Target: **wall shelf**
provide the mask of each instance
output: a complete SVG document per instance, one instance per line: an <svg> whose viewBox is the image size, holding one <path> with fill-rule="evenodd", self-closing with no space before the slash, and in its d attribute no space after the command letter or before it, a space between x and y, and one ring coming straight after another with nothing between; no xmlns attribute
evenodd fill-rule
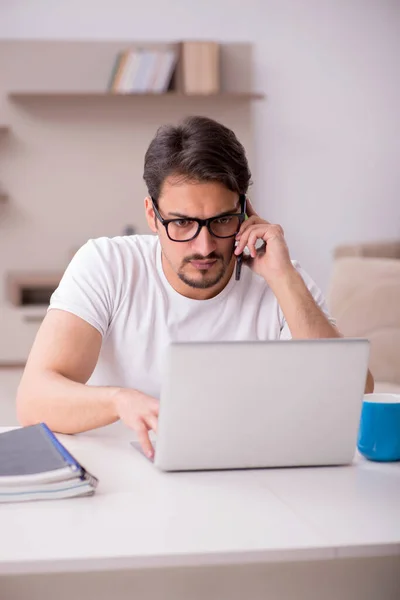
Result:
<svg viewBox="0 0 400 600"><path fill-rule="evenodd" d="M36 100L45 99L56 100L75 99L80 100L103 99L107 100L111 99L124 101L142 99L153 99L160 98L164 99L169 98L174 99L195 100L210 100L214 99L235 100L260 100L266 97L263 93L240 92L221 92L213 94L185 94L180 92L150 93L112 93L105 91L82 92L76 91L16 91L8 93L9 98L15 100Z"/></svg>
<svg viewBox="0 0 400 600"><path fill-rule="evenodd" d="M58 286L63 274L59 272L50 272L34 271L32 272L8 272L6 278L6 293L8 301L15 306L36 307L42 307L48 305L51 295Z"/></svg>

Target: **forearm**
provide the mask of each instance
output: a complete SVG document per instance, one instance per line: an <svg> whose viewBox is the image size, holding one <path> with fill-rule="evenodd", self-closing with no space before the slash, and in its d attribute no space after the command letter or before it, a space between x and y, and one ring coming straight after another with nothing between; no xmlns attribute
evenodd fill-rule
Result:
<svg viewBox="0 0 400 600"><path fill-rule="evenodd" d="M299 273L294 269L285 276L283 276L272 286L271 286L280 306L291 333L292 339L336 338L341 337L339 332L336 327L332 325L327 317L315 302L312 296Z"/></svg>
<svg viewBox="0 0 400 600"><path fill-rule="evenodd" d="M295 270L284 277L272 287L290 330L293 339L340 338L342 336L339 330L333 325L329 321L327 317L315 302L312 296L299 273ZM372 393L374 390L374 378L368 369L365 387L365 393Z"/></svg>
<svg viewBox="0 0 400 600"><path fill-rule="evenodd" d="M29 377L23 376L17 395L17 413L18 419L23 426L44 422L54 431L61 433L77 433L111 424L119 419L116 407L116 397L120 388L108 387L94 387L72 381L57 373L48 371Z"/></svg>

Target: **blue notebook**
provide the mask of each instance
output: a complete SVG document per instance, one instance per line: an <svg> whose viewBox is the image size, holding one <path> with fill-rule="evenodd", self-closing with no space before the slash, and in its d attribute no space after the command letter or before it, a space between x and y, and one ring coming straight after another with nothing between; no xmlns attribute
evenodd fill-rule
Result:
<svg viewBox="0 0 400 600"><path fill-rule="evenodd" d="M0 434L0 502L27 500L33 499L56 498L93 494L99 480L87 471L65 447L45 424L41 424L11 430Z"/></svg>

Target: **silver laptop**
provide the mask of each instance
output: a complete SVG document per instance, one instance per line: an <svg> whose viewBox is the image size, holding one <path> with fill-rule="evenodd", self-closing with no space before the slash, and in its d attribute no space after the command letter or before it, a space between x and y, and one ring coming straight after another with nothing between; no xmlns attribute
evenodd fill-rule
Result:
<svg viewBox="0 0 400 600"><path fill-rule="evenodd" d="M156 441L154 465L163 471L338 465L351 463L354 457L369 359L369 341L364 339L324 339L257 342L212 342L174 343L169 346L165 358L160 404L159 424Z"/></svg>

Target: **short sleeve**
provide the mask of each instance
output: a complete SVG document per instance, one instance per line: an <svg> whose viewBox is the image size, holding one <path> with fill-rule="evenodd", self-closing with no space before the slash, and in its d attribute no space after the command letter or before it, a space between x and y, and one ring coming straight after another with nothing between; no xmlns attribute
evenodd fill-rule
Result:
<svg viewBox="0 0 400 600"><path fill-rule="evenodd" d="M103 337L107 332L113 311L114 294L112 290L114 286L112 275L112 269L107 258L106 240L102 238L95 240L90 240L78 250L67 267L57 288L51 296L48 310L59 309L72 313L86 321L98 330Z"/></svg>
<svg viewBox="0 0 400 600"><path fill-rule="evenodd" d="M332 325L336 326L336 321L330 316L324 295L314 281L301 267L297 261L293 261L293 264L303 279L315 302L326 316ZM281 310L280 311L281 323L280 340L289 340L292 338L290 330L288 325Z"/></svg>

